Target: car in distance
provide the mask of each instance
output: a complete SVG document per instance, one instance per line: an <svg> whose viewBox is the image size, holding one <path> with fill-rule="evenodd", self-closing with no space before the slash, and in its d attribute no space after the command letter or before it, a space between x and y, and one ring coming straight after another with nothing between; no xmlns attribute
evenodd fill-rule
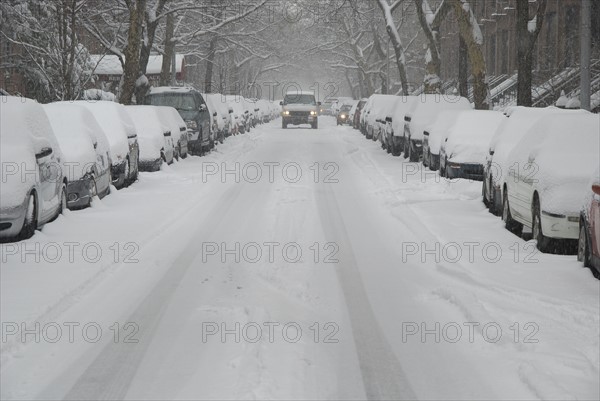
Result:
<svg viewBox="0 0 600 401"><path fill-rule="evenodd" d="M210 150L215 144L211 142L210 121L210 117L206 103L200 92L190 87L158 87L152 89L145 99L145 104L157 106L169 106L176 109L186 123L188 128L188 148L191 153L201 155Z"/></svg>
<svg viewBox="0 0 600 401"><path fill-rule="evenodd" d="M352 105L343 105L340 109L337 115L336 119L337 125L345 125L350 124L352 123L350 113L351 108L352 110Z"/></svg>
<svg viewBox="0 0 600 401"><path fill-rule="evenodd" d="M33 100L18 97L0 96L0 158L3 164L2 190L0 192L0 242L30 238L37 229L54 219L67 208L67 181L63 174L62 153L43 108Z"/></svg>
<svg viewBox="0 0 600 401"><path fill-rule="evenodd" d="M590 188L587 192L581 213L579 223L578 254L578 260L583 263L585 267L590 267L595 277L600 277L600 168L597 168L590 183Z"/></svg>
<svg viewBox="0 0 600 401"><path fill-rule="evenodd" d="M313 92L301 91L291 91L286 93L284 99L280 104L282 107L282 128L285 129L289 125L310 124L313 129L318 129L318 108L322 103L317 102Z"/></svg>

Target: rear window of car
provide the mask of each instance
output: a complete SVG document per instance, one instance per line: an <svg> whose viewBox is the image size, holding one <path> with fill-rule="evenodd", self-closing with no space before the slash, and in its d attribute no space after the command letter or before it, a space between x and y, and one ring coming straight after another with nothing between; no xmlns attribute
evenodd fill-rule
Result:
<svg viewBox="0 0 600 401"><path fill-rule="evenodd" d="M152 94L147 96L147 104L158 106L169 106L174 108L180 111L189 111L198 110L198 105L196 104L196 100L193 94L169 93L164 93L162 94Z"/></svg>

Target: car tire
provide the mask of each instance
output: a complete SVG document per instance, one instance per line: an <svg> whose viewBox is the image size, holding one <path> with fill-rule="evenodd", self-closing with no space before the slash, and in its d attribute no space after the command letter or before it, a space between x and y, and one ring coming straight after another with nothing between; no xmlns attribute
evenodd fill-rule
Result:
<svg viewBox="0 0 600 401"><path fill-rule="evenodd" d="M584 267L591 267L590 244L587 231L585 224L581 224L580 229L578 243L578 250L577 257L578 261L582 262Z"/></svg>
<svg viewBox="0 0 600 401"><path fill-rule="evenodd" d="M513 219L510 212L510 208L508 198L507 190L505 189L503 198L503 202L502 219L505 223L505 228L509 231L516 235L521 236L523 227L522 224Z"/></svg>
<svg viewBox="0 0 600 401"><path fill-rule="evenodd" d="M29 196L27 208L25 213L25 217L22 228L18 236L20 240L31 238L34 234L37 227L37 199L35 193L31 193Z"/></svg>
<svg viewBox="0 0 600 401"><path fill-rule="evenodd" d="M287 129L287 124L284 122L282 122L282 129Z"/></svg>
<svg viewBox="0 0 600 401"><path fill-rule="evenodd" d="M537 246L538 250L544 253L547 253L551 251L551 239L545 236L544 235L542 230L541 215L541 210L538 198L535 198L532 208L532 233L533 237L537 242Z"/></svg>
<svg viewBox="0 0 600 401"><path fill-rule="evenodd" d="M318 129L318 122L316 121L311 124L313 130L314 129Z"/></svg>

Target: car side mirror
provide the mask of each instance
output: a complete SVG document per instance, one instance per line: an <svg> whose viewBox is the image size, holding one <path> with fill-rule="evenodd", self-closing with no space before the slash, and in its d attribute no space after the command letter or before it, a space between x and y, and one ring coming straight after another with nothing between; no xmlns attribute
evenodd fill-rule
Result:
<svg viewBox="0 0 600 401"><path fill-rule="evenodd" d="M233 109L231 108L230 107L228 111L230 115L231 114L233 113Z"/></svg>
<svg viewBox="0 0 600 401"><path fill-rule="evenodd" d="M424 136L428 136L431 134L427 131L424 131L423 134Z"/></svg>
<svg viewBox="0 0 600 401"><path fill-rule="evenodd" d="M213 115L215 118L217 116L217 112L214 112Z"/></svg>
<svg viewBox="0 0 600 401"><path fill-rule="evenodd" d="M96 142L94 142L93 145L94 149L98 149L97 148L98 143Z"/></svg>
<svg viewBox="0 0 600 401"><path fill-rule="evenodd" d="M596 184L592 185L592 190L596 195L600 195L600 184Z"/></svg>
<svg viewBox="0 0 600 401"><path fill-rule="evenodd" d="M164 136L167 137L171 137L171 131L166 131L165 133L164 131Z"/></svg>
<svg viewBox="0 0 600 401"><path fill-rule="evenodd" d="M205 110L206 112L207 108L205 104L201 104L200 107L200 111L204 112Z"/></svg>
<svg viewBox="0 0 600 401"><path fill-rule="evenodd" d="M282 100L281 102L280 100L279 105L282 106L284 105Z"/></svg>
<svg viewBox="0 0 600 401"><path fill-rule="evenodd" d="M392 123L393 122L393 118L391 117L386 117L386 122Z"/></svg>
<svg viewBox="0 0 600 401"><path fill-rule="evenodd" d="M320 106L322 105L322 102L317 102L317 105Z"/></svg>
<svg viewBox="0 0 600 401"><path fill-rule="evenodd" d="M43 147L40 152L35 155L36 159L37 160L38 160L42 159L51 155L53 151L51 147Z"/></svg>
<svg viewBox="0 0 600 401"><path fill-rule="evenodd" d="M492 156L494 155L495 152L496 151L490 148L489 151L489 155Z"/></svg>

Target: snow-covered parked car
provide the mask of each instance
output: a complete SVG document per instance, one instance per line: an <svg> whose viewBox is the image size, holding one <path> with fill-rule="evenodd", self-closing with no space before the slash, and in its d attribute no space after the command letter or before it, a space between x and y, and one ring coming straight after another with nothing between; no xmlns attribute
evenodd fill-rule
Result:
<svg viewBox="0 0 600 401"><path fill-rule="evenodd" d="M80 209L89 206L94 196L102 198L110 193L111 177L111 169L110 146L101 128L91 112L82 106L68 102L59 102L46 105L44 107L64 157L66 168L64 172L67 178L67 204L70 209Z"/></svg>
<svg viewBox="0 0 600 401"><path fill-rule="evenodd" d="M140 171L145 171L152 172L160 170L163 163L172 164L174 157L174 148L171 130L169 126L164 124L157 111L154 106L126 106L126 110L134 123L138 136L139 148L140 152L139 157L139 167Z"/></svg>
<svg viewBox="0 0 600 401"><path fill-rule="evenodd" d="M145 104L157 106L169 106L174 108L178 111L188 127L188 148L191 153L202 155L214 146L210 136L210 117L206 103L201 93L192 87L158 87L152 89L145 99Z"/></svg>
<svg viewBox="0 0 600 401"><path fill-rule="evenodd" d="M357 103L354 109L350 111L353 121L352 119L352 124L354 129L360 130L361 113L368 99L364 98L357 102Z"/></svg>
<svg viewBox="0 0 600 401"><path fill-rule="evenodd" d="M583 205L580 216L579 227L578 250L578 260L583 263L585 267L590 267L595 276L599 278L600 272L600 167L598 167L594 173L588 185L588 189L585 194Z"/></svg>
<svg viewBox="0 0 600 401"><path fill-rule="evenodd" d="M536 123L524 136L509 154L507 162L510 167L503 182L503 219L508 227L516 231L523 226L531 228L539 250L545 252L556 250L555 245L563 245L566 240L577 240L579 236L579 221L582 197L589 190L588 183L591 172L598 168L600 157L600 116L588 113L581 114L561 113L546 116ZM559 244L553 244L558 240Z"/></svg>
<svg viewBox="0 0 600 401"><path fill-rule="evenodd" d="M0 96L0 159L2 163L2 179L0 191L0 237L1 241L26 239L32 236L37 229L54 219L67 208L67 180L64 174L63 156L57 140L54 134L43 107L33 100L18 97Z"/></svg>
<svg viewBox="0 0 600 401"><path fill-rule="evenodd" d="M482 181L486 155L488 154L490 141L503 121L506 117L499 111L474 110L460 112L454 123L447 132L447 136L442 143L440 149L440 170L443 176L450 178L463 178Z"/></svg>
<svg viewBox="0 0 600 401"><path fill-rule="evenodd" d="M482 191L483 195L483 201L493 213L500 214L502 207L503 194L502 193L502 183L504 180L504 176L511 167L507 162L508 156L513 149L534 124L543 118L553 113L573 113L576 111L565 111L555 107L543 108L534 108L518 106L511 108L505 112L508 118L503 121L491 141L484 168L484 178Z"/></svg>
<svg viewBox="0 0 600 401"><path fill-rule="evenodd" d="M172 107L166 106L154 106L163 124L170 128L174 149L174 158L178 160L181 158L186 158L188 155L188 139L187 126L185 122L177 111L177 110Z"/></svg>
<svg viewBox="0 0 600 401"><path fill-rule="evenodd" d="M400 99L396 103L390 114L386 116L387 127L386 132L387 139L386 143L388 144L387 149L388 152L395 156L400 156L403 148L403 139L405 119L405 114L410 110L418 98L414 96L400 96Z"/></svg>
<svg viewBox="0 0 600 401"><path fill-rule="evenodd" d="M244 112L244 108L242 104L240 96L234 95L225 95L225 101L230 111L232 124L233 129L236 134L245 133L247 130L246 118Z"/></svg>
<svg viewBox="0 0 600 401"><path fill-rule="evenodd" d="M380 140L380 136L384 136L386 124L386 117L390 115L400 97L393 95L386 95L374 94L369 99L369 108L364 120L365 120L365 134L367 139Z"/></svg>
<svg viewBox="0 0 600 401"><path fill-rule="evenodd" d="M439 114L431 124L424 129L423 148L423 165L436 172L440 167L440 152L441 146L447 137L449 129L452 127L461 112L451 111L444 111Z"/></svg>
<svg viewBox="0 0 600 401"><path fill-rule="evenodd" d="M360 122L359 120L360 132L366 137L367 135L367 119L371 112L371 109L373 101L373 96L370 96L365 103L365 104L360 115Z"/></svg>
<svg viewBox="0 0 600 401"><path fill-rule="evenodd" d="M203 94L208 106L211 118L211 131L215 133L216 139L223 144L224 138L231 135L231 115L229 112L229 108L223 96L219 94Z"/></svg>
<svg viewBox="0 0 600 401"><path fill-rule="evenodd" d="M138 174L138 170L139 148L136 129L124 106L120 104L108 101L99 101L95 102L83 101L77 101L73 103L86 107L94 116L106 137L110 146L110 153L112 166L111 173L113 185L118 189L125 187L136 181Z"/></svg>
<svg viewBox="0 0 600 401"><path fill-rule="evenodd" d="M406 111L403 137L402 141L403 145L404 157L409 159L412 162L418 162L422 154L422 149L423 133L425 128L440 112L450 110L469 110L473 108L466 98L456 96L431 94L432 95L419 95L410 110Z"/></svg>

